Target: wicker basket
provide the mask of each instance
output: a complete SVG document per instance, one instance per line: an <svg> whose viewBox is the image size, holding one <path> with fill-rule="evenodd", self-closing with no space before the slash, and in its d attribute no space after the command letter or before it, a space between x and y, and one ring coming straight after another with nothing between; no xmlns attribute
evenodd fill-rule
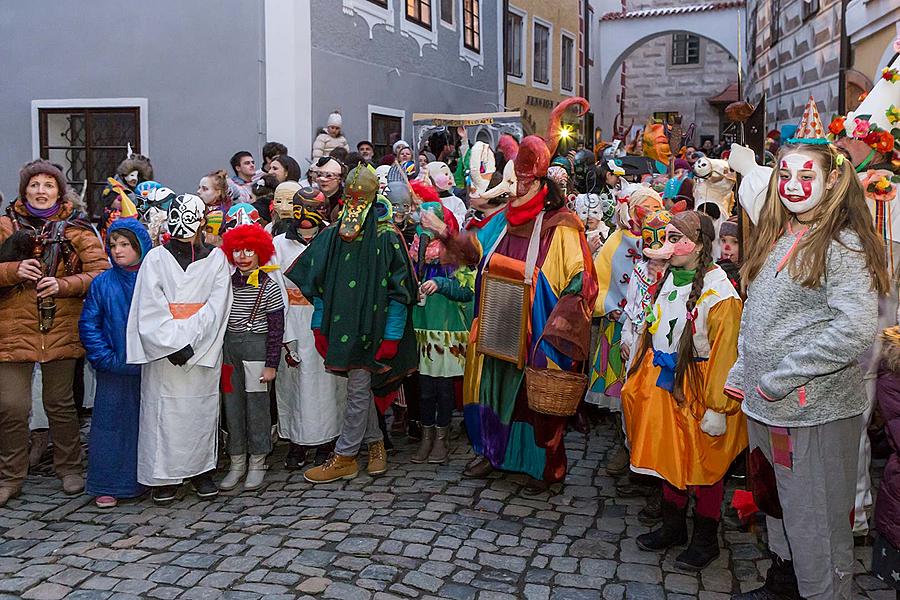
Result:
<svg viewBox="0 0 900 600"><path fill-rule="evenodd" d="M528 366L525 370L525 380L528 405L530 409L538 413L554 416L570 416L574 415L578 406L584 396L588 386L588 376L582 373L578 373L546 368L537 368ZM543 336L535 343L534 350L538 347Z"/></svg>

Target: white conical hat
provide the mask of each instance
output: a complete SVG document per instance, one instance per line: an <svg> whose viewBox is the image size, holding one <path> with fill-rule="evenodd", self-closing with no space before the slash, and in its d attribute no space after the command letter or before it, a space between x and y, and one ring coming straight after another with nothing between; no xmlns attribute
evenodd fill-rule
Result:
<svg viewBox="0 0 900 600"><path fill-rule="evenodd" d="M825 130L822 124L814 98L810 96L798 128L788 143L827 143L825 136Z"/></svg>
<svg viewBox="0 0 900 600"><path fill-rule="evenodd" d="M881 130L889 131L898 125L889 123L885 113L893 106L900 109L900 81L892 82L880 77L873 88L856 110L848 113L845 122L845 130L848 135L852 135L855 128L855 118L867 116L870 125L877 125ZM889 65L890 69L900 69L900 54Z"/></svg>

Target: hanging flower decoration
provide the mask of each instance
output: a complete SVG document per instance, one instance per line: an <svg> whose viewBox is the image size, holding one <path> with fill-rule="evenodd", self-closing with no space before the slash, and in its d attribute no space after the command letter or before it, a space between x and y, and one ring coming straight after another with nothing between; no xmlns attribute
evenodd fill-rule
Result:
<svg viewBox="0 0 900 600"><path fill-rule="evenodd" d="M896 186L891 179L893 174L889 171L881 169L876 170L868 170L865 175L861 175L861 182L866 195L870 199L881 202L891 202L896 196Z"/></svg>
<svg viewBox="0 0 900 600"><path fill-rule="evenodd" d="M845 117L841 116L836 116L830 123L828 128L831 133L836 136L841 134L844 130L845 126Z"/></svg>
<svg viewBox="0 0 900 600"><path fill-rule="evenodd" d="M889 123L893 125L900 122L900 109L893 105L891 105L886 111L885 115Z"/></svg>
<svg viewBox="0 0 900 600"><path fill-rule="evenodd" d="M897 70L899 69L886 67L882 71L882 78L887 81L893 83L900 81L900 71Z"/></svg>

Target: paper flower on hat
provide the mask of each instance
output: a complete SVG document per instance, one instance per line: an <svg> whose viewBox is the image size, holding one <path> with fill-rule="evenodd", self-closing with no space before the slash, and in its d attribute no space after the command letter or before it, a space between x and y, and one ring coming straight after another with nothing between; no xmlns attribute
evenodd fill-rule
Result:
<svg viewBox="0 0 900 600"><path fill-rule="evenodd" d="M885 111L885 115L890 125L900 122L900 109L893 105L892 105Z"/></svg>
<svg viewBox="0 0 900 600"><path fill-rule="evenodd" d="M825 144L829 141L824 137L825 133L814 98L810 96L802 117L800 124L793 137L786 141L790 144Z"/></svg>
<svg viewBox="0 0 900 600"><path fill-rule="evenodd" d="M838 136L844 131L845 127L845 117L841 116L836 116L832 121L829 126L829 130L833 135Z"/></svg>
<svg viewBox="0 0 900 600"><path fill-rule="evenodd" d="M885 67L882 71L882 78L887 81L893 83L900 81L900 72L897 68L893 68Z"/></svg>

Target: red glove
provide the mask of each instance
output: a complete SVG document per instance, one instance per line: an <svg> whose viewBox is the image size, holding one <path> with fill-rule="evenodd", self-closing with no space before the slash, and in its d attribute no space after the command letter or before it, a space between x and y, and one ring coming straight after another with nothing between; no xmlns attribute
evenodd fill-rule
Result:
<svg viewBox="0 0 900 600"><path fill-rule="evenodd" d="M380 361L393 359L398 354L399 340L383 340L378 349L375 356L375 360Z"/></svg>
<svg viewBox="0 0 900 600"><path fill-rule="evenodd" d="M322 334L319 328L316 328L312 330L314 337L314 342L317 352L321 355L323 359L326 357L328 349L328 341L327 337Z"/></svg>

